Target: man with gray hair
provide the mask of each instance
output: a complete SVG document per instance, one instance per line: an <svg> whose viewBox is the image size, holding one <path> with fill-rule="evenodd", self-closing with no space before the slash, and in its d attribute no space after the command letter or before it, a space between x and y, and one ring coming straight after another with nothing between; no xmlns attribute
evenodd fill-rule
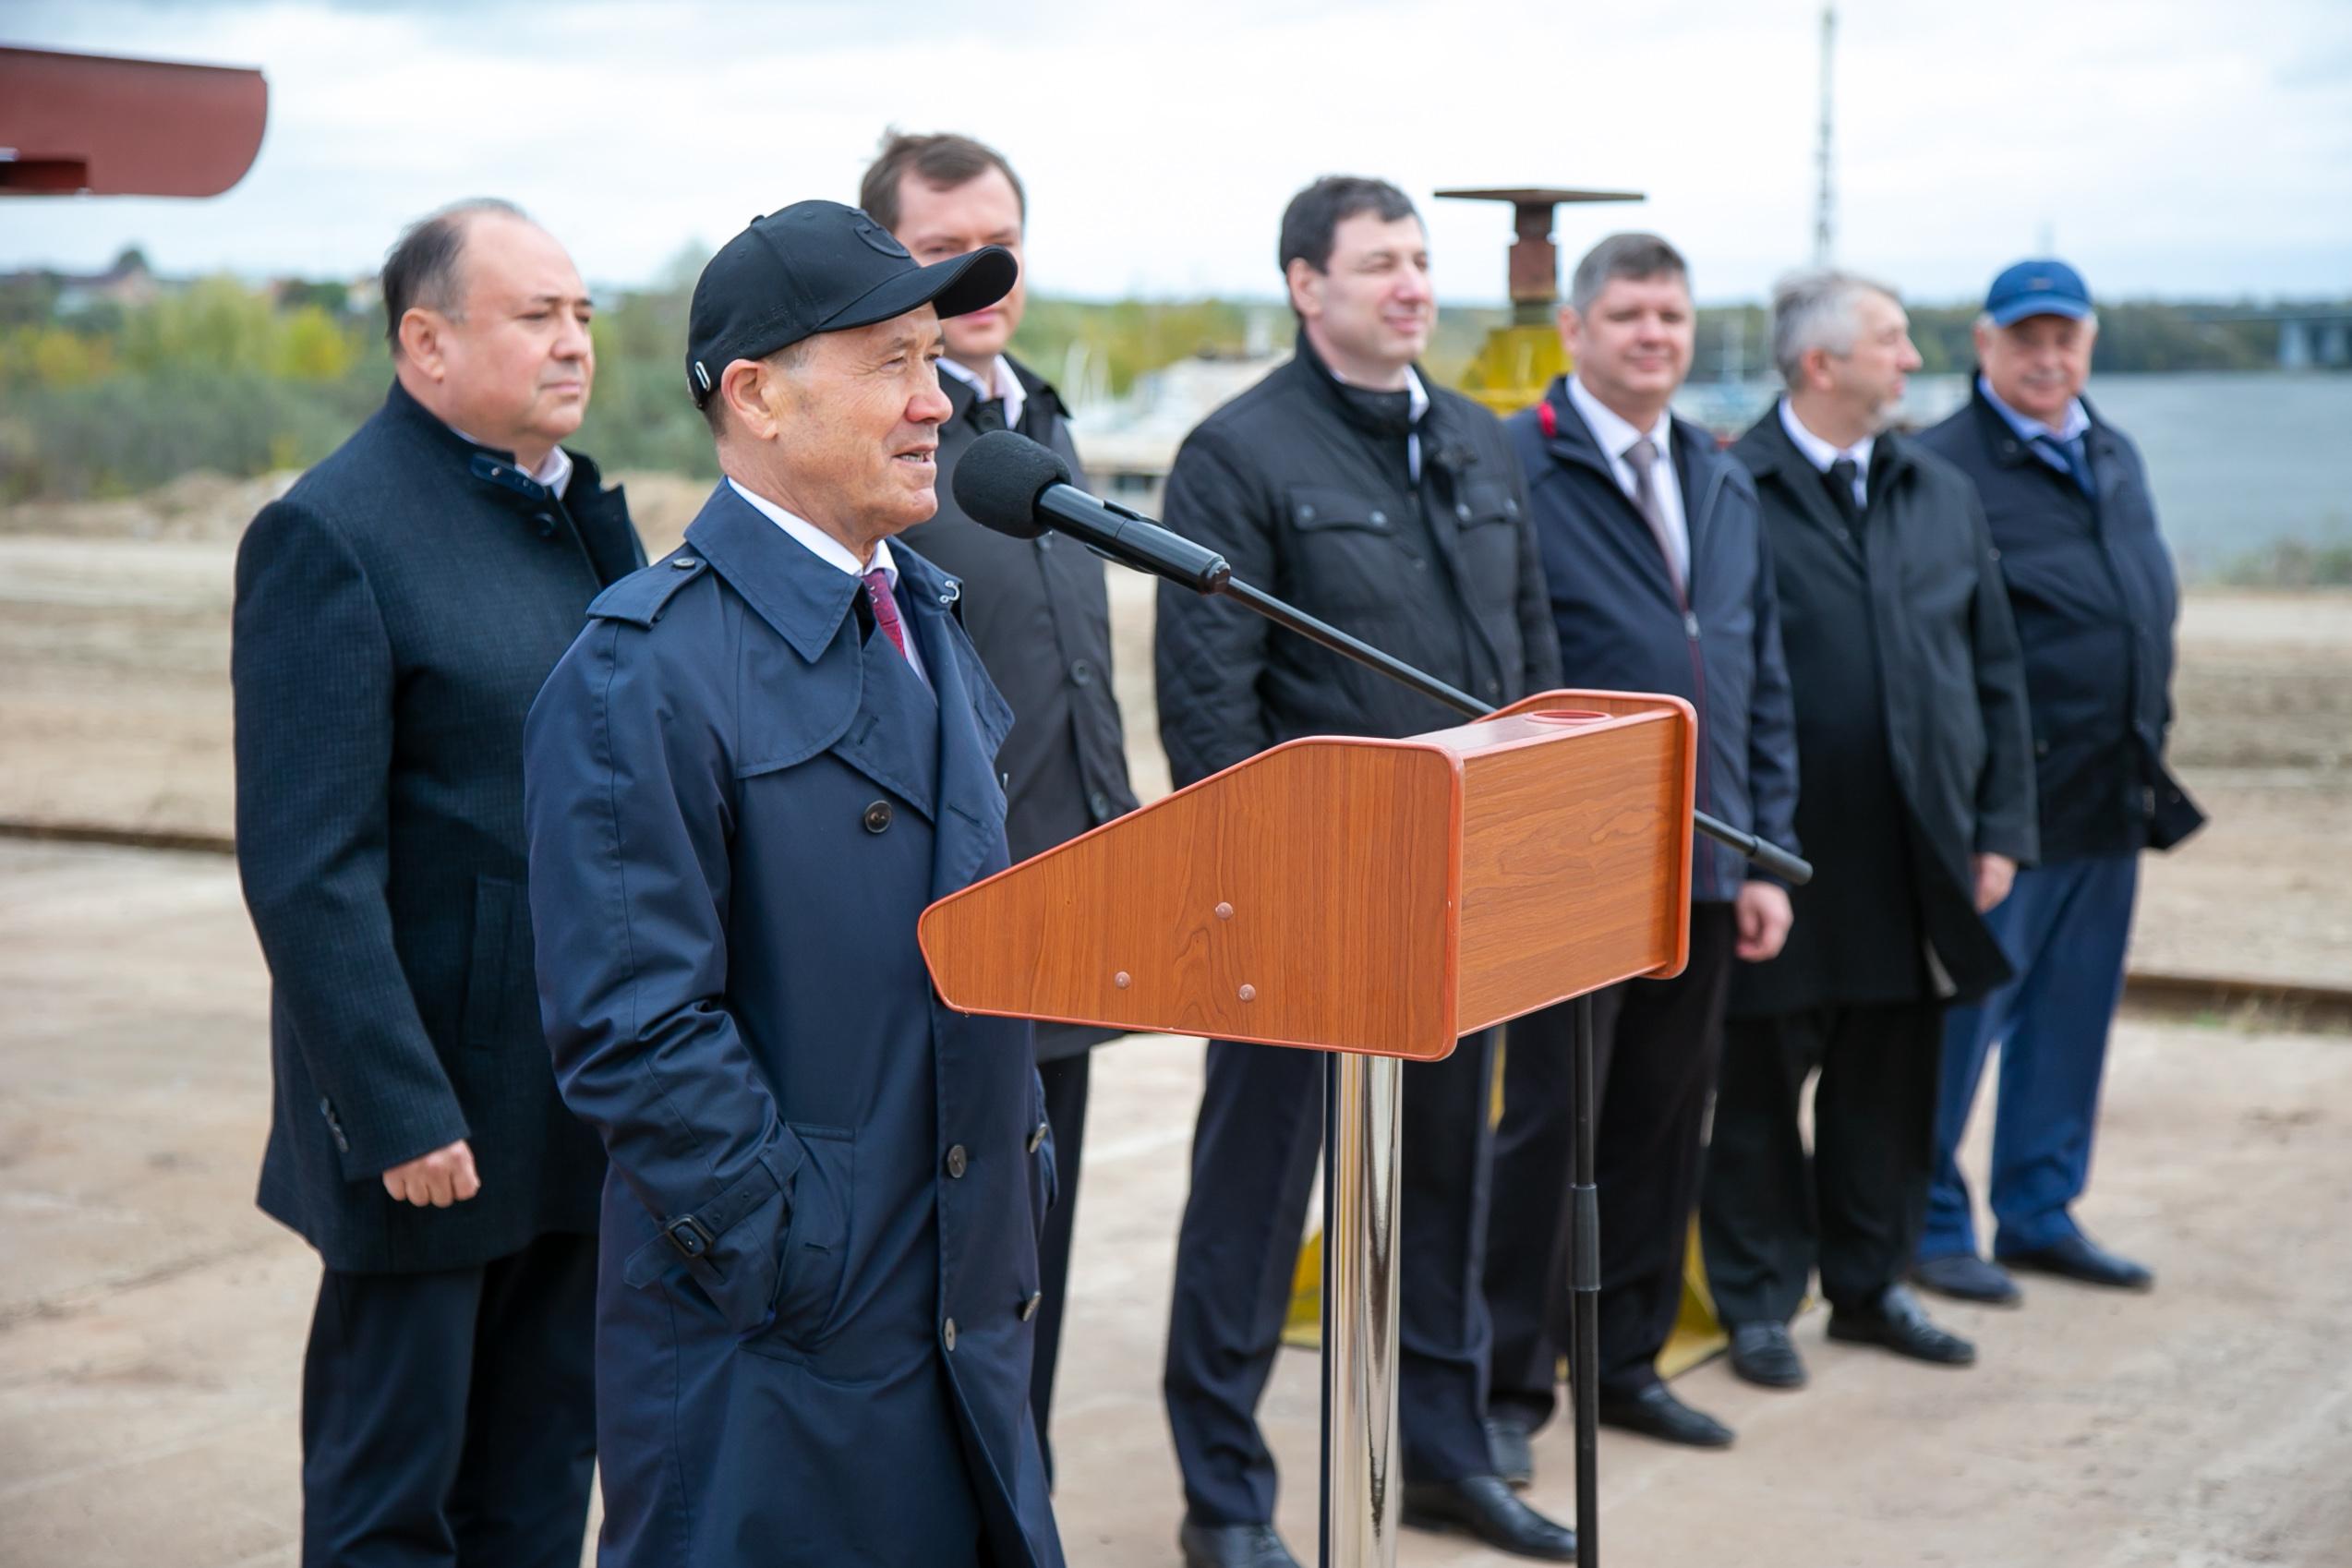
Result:
<svg viewBox="0 0 2352 1568"><path fill-rule="evenodd" d="M1527 488L1568 686L1667 693L1690 700L1699 717L1701 794L1709 812L1775 842L1792 844L1797 755L1773 578L1752 481L1703 428L1674 420L1668 406L1692 362L1695 318L1683 258L1655 235L1621 233L1601 241L1577 266L1559 325L1574 370L1505 424ZM1702 840L1695 848L1688 964L1678 976L1613 986L1594 998L1600 1265L1599 1419L1668 1441L1707 1448L1728 1445L1731 1430L1674 1397L1654 1368L1679 1313L1689 1218L1697 1195L1704 1117L1720 1055L1723 1001L1735 959L1759 962L1778 951L1790 925L1787 889L1754 874L1734 852ZM1572 1008L1563 1006L1511 1024L1484 1284L1494 1327L1489 1418L1501 1474L1531 1478L1528 1434L1551 1416L1559 1358L1567 1346Z"/></svg>
<svg viewBox="0 0 2352 1568"><path fill-rule="evenodd" d="M1769 1387L1798 1387L1805 1372L1786 1330L1816 1266L1832 1311L1827 1335L1945 1366L1972 1363L1974 1346L1934 1324L1902 1280L1926 1196L1944 1009L1983 995L2010 972L1984 915L2005 898L2017 864L2035 855L2033 792L2021 655L1983 513L1966 476L1887 428L1919 357L1894 292L1866 279L1826 270L1784 280L1773 297L1773 344L1788 393L1732 450L1755 479L1775 566L1801 761L1796 827L1816 875L1793 892L1794 927L1779 956L1735 974L1702 1210L1704 1260L1737 1375ZM1803 1087L1818 1072L1810 1161L1798 1120Z"/></svg>
<svg viewBox="0 0 2352 1568"><path fill-rule="evenodd" d="M2093 1242L2069 1211L2086 1187L2107 1035L2121 987L2141 850L2170 849L2201 826L2203 816L2165 766L2177 587L2138 450L2082 400L2098 323L2081 273L2058 259L2027 259L2006 269L1993 283L1974 334L1979 368L1970 403L1920 438L1974 480L1996 545L2023 648L2032 714L2042 863L2023 873L1991 922L2018 974L1979 1006L1954 1011L1945 1039L1935 1184L1914 1272L1921 1285L1965 1299L2009 1305L2020 1297L2002 1263L2111 1288L2147 1289L2153 1272ZM1990 1262L1982 1257L1956 1155L1989 1050L1997 1041L2002 1055L1989 1195L1997 1227Z"/></svg>
<svg viewBox="0 0 2352 1568"><path fill-rule="evenodd" d="M621 494L563 444L580 426L595 372L588 293L562 246L508 202L475 199L430 214L402 235L381 271L395 380L380 411L253 521L238 549L233 647L238 870L271 978L274 1110L259 1201L318 1249L324 1266L303 1375L303 1564L577 1566L595 1464L591 1335L601 1150L560 1102L537 1012L525 880L522 752L525 713L600 589L644 563Z"/></svg>

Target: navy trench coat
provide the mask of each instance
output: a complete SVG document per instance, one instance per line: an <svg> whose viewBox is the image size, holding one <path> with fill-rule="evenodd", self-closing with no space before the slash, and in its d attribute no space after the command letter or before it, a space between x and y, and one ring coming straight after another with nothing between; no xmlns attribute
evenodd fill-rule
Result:
<svg viewBox="0 0 2352 1568"><path fill-rule="evenodd" d="M532 709L525 737L526 812L542 1009L562 1097L601 1137L612 1163L602 1205L597 1417L605 1500L603 1568L703 1568L987 1563L1056 1568L1062 1562L1029 1400L1039 1227L1054 1196L1054 1173L1027 1023L954 1014L933 993L915 936L924 905L1006 866L1005 800L992 759L1012 719L955 618L956 582L900 549L900 596L933 690L872 627L856 579L818 560L722 483L672 556L608 588Z"/></svg>

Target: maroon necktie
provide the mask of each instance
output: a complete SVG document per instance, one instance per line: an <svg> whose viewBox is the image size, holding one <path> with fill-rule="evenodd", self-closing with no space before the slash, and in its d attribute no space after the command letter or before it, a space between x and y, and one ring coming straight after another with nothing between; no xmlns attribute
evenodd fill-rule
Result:
<svg viewBox="0 0 2352 1568"><path fill-rule="evenodd" d="M908 651L902 624L888 574L885 570L877 568L864 574L862 582L877 624L903 657Z"/></svg>

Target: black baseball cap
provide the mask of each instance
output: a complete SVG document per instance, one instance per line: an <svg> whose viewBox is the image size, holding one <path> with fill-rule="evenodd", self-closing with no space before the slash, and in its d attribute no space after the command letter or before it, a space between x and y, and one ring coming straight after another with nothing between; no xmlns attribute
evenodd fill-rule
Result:
<svg viewBox="0 0 2352 1568"><path fill-rule="evenodd" d="M821 332L852 329L892 319L931 302L943 319L981 309L1003 298L1018 279L1018 262L1004 247L991 246L928 266L920 265L889 232L862 211L827 200L807 200L756 218L705 265L691 303L686 365L690 393L698 407L714 392L729 363L757 358Z"/></svg>

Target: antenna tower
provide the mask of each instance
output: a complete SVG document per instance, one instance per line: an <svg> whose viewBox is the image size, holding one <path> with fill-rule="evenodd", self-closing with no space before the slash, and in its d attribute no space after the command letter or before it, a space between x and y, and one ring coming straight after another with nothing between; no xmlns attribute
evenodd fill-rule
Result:
<svg viewBox="0 0 2352 1568"><path fill-rule="evenodd" d="M1835 6L1824 6L1821 21L1818 143L1816 156L1817 187L1814 239L1814 260L1817 266L1827 266L1832 260L1835 201L1832 179L1832 60L1836 21Z"/></svg>

